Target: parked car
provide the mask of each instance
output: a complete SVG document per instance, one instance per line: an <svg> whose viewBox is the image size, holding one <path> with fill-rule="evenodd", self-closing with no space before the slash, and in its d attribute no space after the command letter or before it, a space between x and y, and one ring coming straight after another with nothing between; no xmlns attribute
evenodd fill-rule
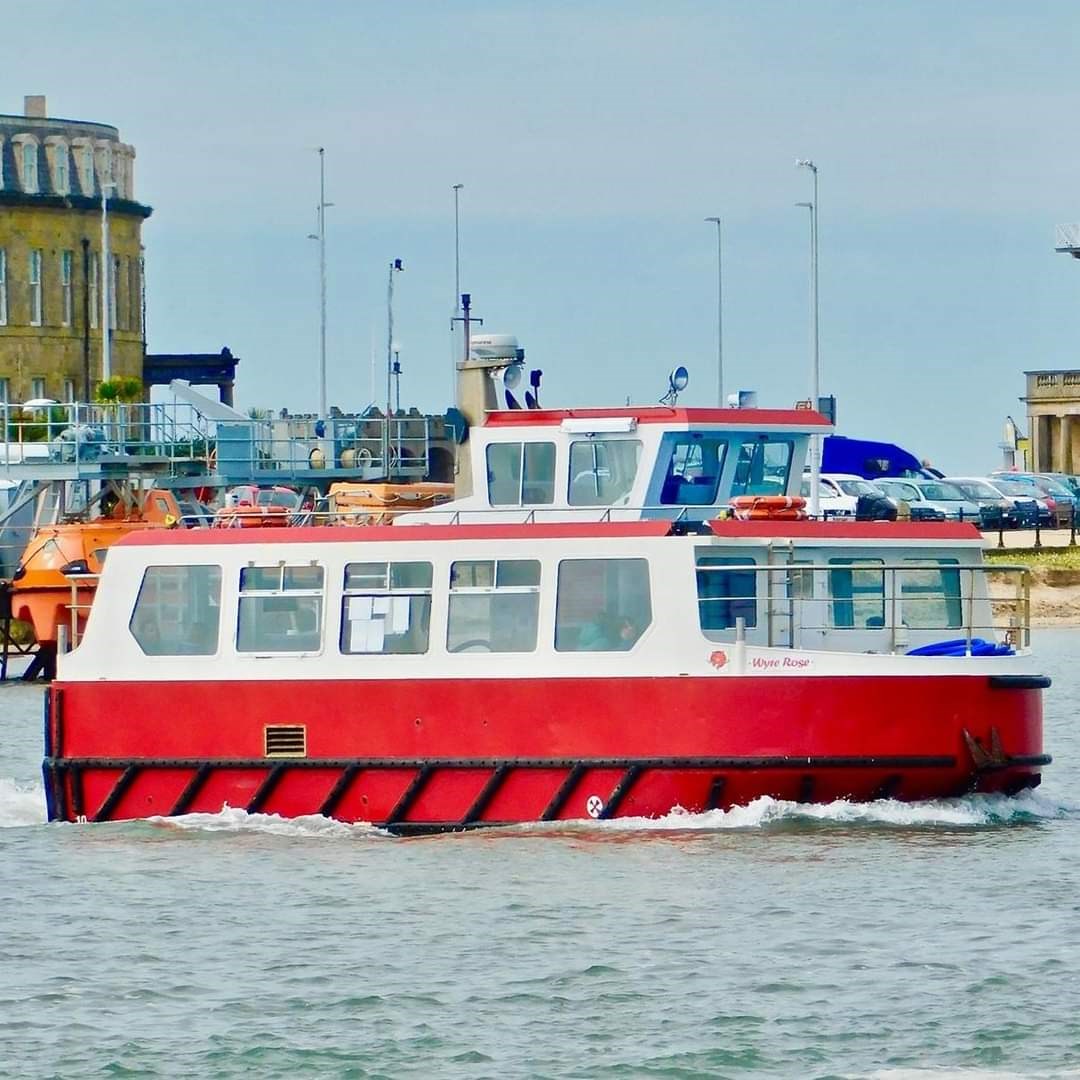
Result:
<svg viewBox="0 0 1080 1080"><path fill-rule="evenodd" d="M825 517L839 517L863 521L876 520L896 520L898 513L897 505L878 487L873 483L853 474L828 473L819 475L819 505ZM811 479L809 473L803 473L802 495L809 500Z"/></svg>
<svg viewBox="0 0 1080 1080"><path fill-rule="evenodd" d="M979 504L969 499L962 491L943 480L914 478L910 480L926 497L928 501L944 510L947 519L979 523L981 519L981 510Z"/></svg>
<svg viewBox="0 0 1080 1080"><path fill-rule="evenodd" d="M880 488L892 499L906 504L908 515L912 521L945 521L947 516L945 509L930 501L913 480L894 478L880 478L874 482Z"/></svg>
<svg viewBox="0 0 1080 1080"><path fill-rule="evenodd" d="M1069 486L1047 474L1008 472L994 472L991 477L1003 476L1024 483L1029 483L1037 489L1049 506L1053 523L1060 527L1068 526L1072 520L1078 500Z"/></svg>
<svg viewBox="0 0 1080 1080"><path fill-rule="evenodd" d="M1034 528L1039 514L1039 506L1034 498L1005 493L999 485L990 480L977 477L948 477L948 482L962 491L970 500L979 504L982 515L982 527L987 529L1006 528Z"/></svg>
<svg viewBox="0 0 1080 1080"><path fill-rule="evenodd" d="M993 473L986 479L1007 496L1016 496L1036 501L1038 525L1048 527L1055 521L1055 505L1053 500L1048 498L1045 492L1030 479L1013 473Z"/></svg>

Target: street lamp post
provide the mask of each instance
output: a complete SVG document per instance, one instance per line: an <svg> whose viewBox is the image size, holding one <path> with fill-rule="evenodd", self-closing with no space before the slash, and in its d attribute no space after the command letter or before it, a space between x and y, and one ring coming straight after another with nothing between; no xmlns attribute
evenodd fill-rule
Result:
<svg viewBox="0 0 1080 1080"><path fill-rule="evenodd" d="M455 291L454 308L451 323L451 375L450 402L455 401L457 388L456 373L457 349L454 340L454 330L461 314L460 267L459 196L464 186L461 182L451 186L454 194L454 237L455 259Z"/></svg>
<svg viewBox="0 0 1080 1080"><path fill-rule="evenodd" d="M715 223L717 230L717 390L719 407L724 408L723 350L722 293L722 248L721 217L706 217L705 221Z"/></svg>
<svg viewBox="0 0 1080 1080"><path fill-rule="evenodd" d="M396 258L389 264L387 302L388 333L387 338L386 387L386 413L383 436L383 461L386 480L390 479L389 457L390 447L390 421L392 410L392 391L394 344L393 293L395 273L404 271L404 267L401 258Z"/></svg>
<svg viewBox="0 0 1080 1080"><path fill-rule="evenodd" d="M802 203L810 209L810 240L811 268L810 280L812 375L811 380L811 407L815 410L819 409L820 391L818 256L818 224L819 210L818 187L818 167L811 159L797 159L795 166L810 169L813 177L813 198L811 204ZM811 494L810 513L812 517L817 517L820 509L819 490L821 455L820 435L811 435L810 445L811 469Z"/></svg>
<svg viewBox="0 0 1080 1080"><path fill-rule="evenodd" d="M115 181L102 181L101 186L102 216L101 222L102 246L102 280L101 284L102 320L102 381L109 381L111 377L111 328L110 324L111 306L110 292L111 278L111 259L109 243L109 229L107 203L109 190L117 188Z"/></svg>
<svg viewBox="0 0 1080 1080"><path fill-rule="evenodd" d="M320 275L320 391L319 416L325 418L327 414L326 361L327 286L326 253L325 209L335 205L325 200L325 148L318 146L320 178L320 195L317 211L317 220L318 230L316 234L309 234L307 238L319 241Z"/></svg>

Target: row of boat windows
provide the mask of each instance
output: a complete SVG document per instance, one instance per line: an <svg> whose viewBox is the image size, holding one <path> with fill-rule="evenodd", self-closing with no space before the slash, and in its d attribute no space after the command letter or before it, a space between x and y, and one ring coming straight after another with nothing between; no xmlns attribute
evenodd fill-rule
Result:
<svg viewBox="0 0 1080 1080"><path fill-rule="evenodd" d="M566 502L570 505L587 506L611 505L631 494L642 452L641 441L633 439L589 439L570 444ZM552 505L556 499L556 444L550 441L491 443L486 450L488 497L491 506ZM662 505L708 506L716 501L729 447L729 439L698 432L675 437L667 445L666 471L658 499ZM770 495L786 493L793 451L793 442L755 440L741 443L730 495Z"/></svg>
<svg viewBox="0 0 1080 1080"><path fill-rule="evenodd" d="M449 571L445 648L449 652L531 652L538 646L541 564L531 559L456 560ZM434 567L427 561L349 563L344 569L336 645L342 654L424 654L430 649ZM562 559L557 568L554 645L558 652L630 650L653 619L647 559ZM240 571L235 647L240 654L316 653L324 647L325 568L317 564L246 566ZM145 571L129 625L130 631L146 655L213 655L219 650L222 569L213 565L151 566ZM785 568L786 600L822 604L832 629L875 629L885 627L886 572L871 568L875 560L831 559L825 571L828 595L816 596L813 565L797 562ZM718 555L708 547L696 552L696 584L699 627L706 638L726 641L739 618L755 628L769 583L751 558ZM962 626L960 579L955 560L936 560L936 565L902 570L895 575L907 627L941 629Z"/></svg>
<svg viewBox="0 0 1080 1080"><path fill-rule="evenodd" d="M459 560L451 564L445 644L447 652L532 652L538 643L541 567L537 560ZM568 559L559 563L554 642L557 652L629 650L653 620L648 567L646 559ZM429 651L434 570L429 562L371 562L345 566L337 643L341 654L420 654ZM249 566L241 569L235 642L237 652L258 654L318 652L323 646L324 567L313 565ZM154 566L146 569L130 622L130 631L146 655L213 655L219 648L222 571L218 566Z"/></svg>

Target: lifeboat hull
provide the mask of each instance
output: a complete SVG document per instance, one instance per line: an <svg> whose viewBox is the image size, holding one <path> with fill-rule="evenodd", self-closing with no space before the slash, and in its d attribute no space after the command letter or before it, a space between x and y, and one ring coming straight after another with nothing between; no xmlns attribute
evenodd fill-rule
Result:
<svg viewBox="0 0 1080 1080"><path fill-rule="evenodd" d="M225 806L290 817L320 814L346 822L366 822L397 832L427 832L544 821L646 817L727 808L763 796L802 802L888 798L918 800L977 792L1014 793L1038 785L1043 764L1041 692L1049 680L1024 675L850 676L836 677L629 678L131 683L54 682L47 700L45 778L50 820L100 821L221 811Z"/></svg>

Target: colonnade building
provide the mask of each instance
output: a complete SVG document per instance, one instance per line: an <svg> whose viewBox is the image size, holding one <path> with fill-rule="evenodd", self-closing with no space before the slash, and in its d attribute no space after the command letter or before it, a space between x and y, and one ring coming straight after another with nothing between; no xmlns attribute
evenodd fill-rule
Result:
<svg viewBox="0 0 1080 1080"><path fill-rule="evenodd" d="M1031 445L1031 468L1037 472L1061 472L1070 474L1080 472L1080 370L1067 370L1026 371L1026 395L1021 399L1026 403Z"/></svg>
<svg viewBox="0 0 1080 1080"><path fill-rule="evenodd" d="M103 278L107 272L110 375L142 377L145 350L143 256L140 225L153 212L134 198L134 148L122 142L115 126L47 117L45 97L28 96L22 116L0 115L0 403L19 403L32 399L89 400L102 377ZM102 195L107 194L109 267L102 266Z"/></svg>

